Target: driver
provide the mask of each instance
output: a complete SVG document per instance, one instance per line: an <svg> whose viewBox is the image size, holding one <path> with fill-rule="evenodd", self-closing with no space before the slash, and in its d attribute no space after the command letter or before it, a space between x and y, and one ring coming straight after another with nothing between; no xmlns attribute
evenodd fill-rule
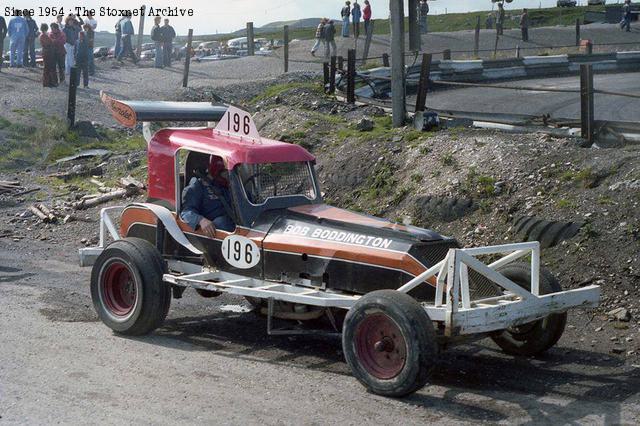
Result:
<svg viewBox="0 0 640 426"><path fill-rule="evenodd" d="M235 225L231 215L231 198L229 189L228 172L221 157L211 156L207 175L203 177L194 177L182 193L182 210L180 214L181 219L185 222L194 230L200 230L210 237L214 237L216 228L233 233Z"/></svg>

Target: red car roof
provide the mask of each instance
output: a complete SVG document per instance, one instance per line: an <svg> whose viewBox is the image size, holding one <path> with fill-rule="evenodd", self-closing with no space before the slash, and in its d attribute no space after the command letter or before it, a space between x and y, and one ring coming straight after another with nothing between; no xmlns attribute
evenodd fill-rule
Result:
<svg viewBox="0 0 640 426"><path fill-rule="evenodd" d="M249 138L243 138L226 134L213 129L165 129L156 133L149 146L149 155L153 156L156 151L166 154L167 147L175 155L176 150L185 149L217 155L223 158L228 169L232 169L238 164L253 164L314 161L315 157L298 145L262 138L259 142Z"/></svg>

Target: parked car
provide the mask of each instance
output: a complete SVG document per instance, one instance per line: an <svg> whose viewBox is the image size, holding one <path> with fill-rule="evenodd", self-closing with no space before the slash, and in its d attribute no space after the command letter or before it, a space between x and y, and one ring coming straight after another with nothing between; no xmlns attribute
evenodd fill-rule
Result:
<svg viewBox="0 0 640 426"><path fill-rule="evenodd" d="M577 1L575 0L558 0L557 3L557 7L574 7L577 5Z"/></svg>
<svg viewBox="0 0 640 426"><path fill-rule="evenodd" d="M588 4L589 6L602 5L606 5L606 0L588 0Z"/></svg>
<svg viewBox="0 0 640 426"><path fill-rule="evenodd" d="M100 46L102 47L95 47L93 53L94 57L98 58L99 57L108 57L111 49L110 48L105 46Z"/></svg>

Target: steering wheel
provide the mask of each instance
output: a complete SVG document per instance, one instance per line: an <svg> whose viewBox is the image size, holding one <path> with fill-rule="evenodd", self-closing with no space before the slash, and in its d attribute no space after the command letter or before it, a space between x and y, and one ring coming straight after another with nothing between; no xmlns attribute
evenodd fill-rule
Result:
<svg viewBox="0 0 640 426"><path fill-rule="evenodd" d="M277 196L277 186L275 178L271 175L265 172L259 172L252 175L243 181L243 185L247 188L250 184L254 189L253 194L257 188L257 178L263 178L265 179L261 182L265 187L265 180L268 184L273 186L273 196Z"/></svg>

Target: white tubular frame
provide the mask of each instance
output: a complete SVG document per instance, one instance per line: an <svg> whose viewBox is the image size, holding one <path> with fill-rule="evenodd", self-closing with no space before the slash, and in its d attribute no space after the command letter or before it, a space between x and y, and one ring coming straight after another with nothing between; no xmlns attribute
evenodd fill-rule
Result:
<svg viewBox="0 0 640 426"><path fill-rule="evenodd" d="M450 250L444 259L396 290L407 293L421 285L435 285L435 298L433 303L423 303L423 307L432 321L444 324L444 336L480 334L505 329L542 318L550 314L563 312L571 308L597 306L600 298L600 287L592 286L544 295L540 295L540 246L537 241L493 246ZM163 276L164 281L172 285L220 292L265 299L269 299L329 308L350 309L362 296L251 278L185 262L169 260L169 272ZM80 249L81 266L90 266L105 248L107 232L114 240L121 239L109 213L116 211L122 211L123 207L110 207L101 210L100 247ZM496 270L526 256L530 256L531 289L525 289L498 272ZM503 290L501 295L477 300L471 300L469 280L469 268L480 274ZM477 256L503 254L500 259L487 265L478 260Z"/></svg>

